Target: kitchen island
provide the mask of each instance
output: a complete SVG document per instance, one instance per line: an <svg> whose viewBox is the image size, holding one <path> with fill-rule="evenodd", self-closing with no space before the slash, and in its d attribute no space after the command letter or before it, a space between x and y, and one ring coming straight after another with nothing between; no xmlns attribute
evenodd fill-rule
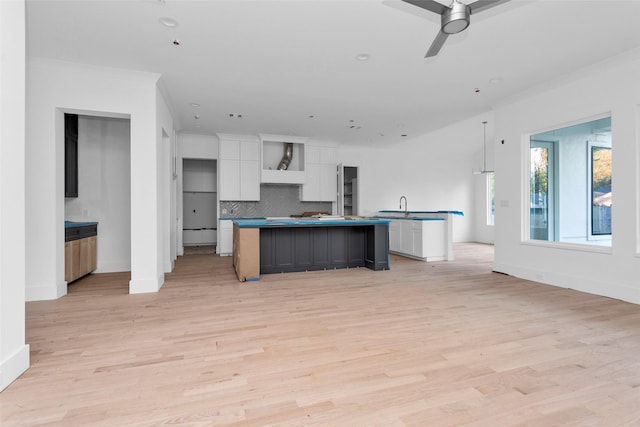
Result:
<svg viewBox="0 0 640 427"><path fill-rule="evenodd" d="M233 264L239 281L259 280L260 274L278 273L343 268L366 267L376 271L389 269L389 220L384 219L302 218L281 219L239 220L234 221L233 234Z"/></svg>
<svg viewBox="0 0 640 427"><path fill-rule="evenodd" d="M453 217L464 216L462 211L419 211L397 210L381 210L376 217L390 220L390 252L400 255L429 262L433 261L454 260L453 239Z"/></svg>

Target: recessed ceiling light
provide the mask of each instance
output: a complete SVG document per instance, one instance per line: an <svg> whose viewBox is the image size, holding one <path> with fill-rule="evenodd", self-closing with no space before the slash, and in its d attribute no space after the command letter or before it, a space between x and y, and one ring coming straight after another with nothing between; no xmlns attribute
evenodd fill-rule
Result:
<svg viewBox="0 0 640 427"><path fill-rule="evenodd" d="M194 107L200 107L200 104L198 103L192 102L188 104L191 106Z"/></svg>
<svg viewBox="0 0 640 427"><path fill-rule="evenodd" d="M163 25L170 28L173 28L178 26L178 22L174 19L170 17L161 17L160 19L159 17L159 22Z"/></svg>
<svg viewBox="0 0 640 427"><path fill-rule="evenodd" d="M359 61L366 61L370 59L370 55L366 53L357 54L355 58Z"/></svg>

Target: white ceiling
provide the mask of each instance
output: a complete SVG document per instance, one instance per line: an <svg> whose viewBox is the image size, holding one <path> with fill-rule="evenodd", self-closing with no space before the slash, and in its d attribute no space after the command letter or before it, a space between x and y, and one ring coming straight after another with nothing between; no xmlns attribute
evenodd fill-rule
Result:
<svg viewBox="0 0 640 427"><path fill-rule="evenodd" d="M439 29L439 16L399 0L127 0L27 0L27 47L29 55L113 67L160 73L179 130L196 133L266 133L298 135L371 146L387 144L416 136L488 110L502 100L567 73L640 46L640 0L514 0L472 16L471 26L463 33L449 37L439 55L425 60L424 55ZM179 22L176 28L164 27L158 20L168 16ZM371 56L368 61L355 60L362 52ZM230 118L229 113L242 114L242 118ZM173 39L180 40L180 46L173 46Z"/></svg>

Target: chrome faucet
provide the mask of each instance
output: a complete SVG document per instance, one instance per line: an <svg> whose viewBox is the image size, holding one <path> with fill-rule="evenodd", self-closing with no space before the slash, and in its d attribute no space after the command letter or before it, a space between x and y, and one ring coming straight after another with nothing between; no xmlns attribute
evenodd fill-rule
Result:
<svg viewBox="0 0 640 427"><path fill-rule="evenodd" d="M402 209L402 201L404 198L405 204L405 215L408 215L408 205L406 195L405 197L404 195L400 197L399 208L400 209Z"/></svg>

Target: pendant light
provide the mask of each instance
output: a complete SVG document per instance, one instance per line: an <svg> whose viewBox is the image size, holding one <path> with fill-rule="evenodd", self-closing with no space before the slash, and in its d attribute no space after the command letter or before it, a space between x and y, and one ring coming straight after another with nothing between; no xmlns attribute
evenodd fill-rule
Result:
<svg viewBox="0 0 640 427"><path fill-rule="evenodd" d="M472 173L477 174L485 174L492 173L495 171L491 170L487 170L486 159L486 127L487 121L483 121L483 152L483 167L481 171L475 171Z"/></svg>

